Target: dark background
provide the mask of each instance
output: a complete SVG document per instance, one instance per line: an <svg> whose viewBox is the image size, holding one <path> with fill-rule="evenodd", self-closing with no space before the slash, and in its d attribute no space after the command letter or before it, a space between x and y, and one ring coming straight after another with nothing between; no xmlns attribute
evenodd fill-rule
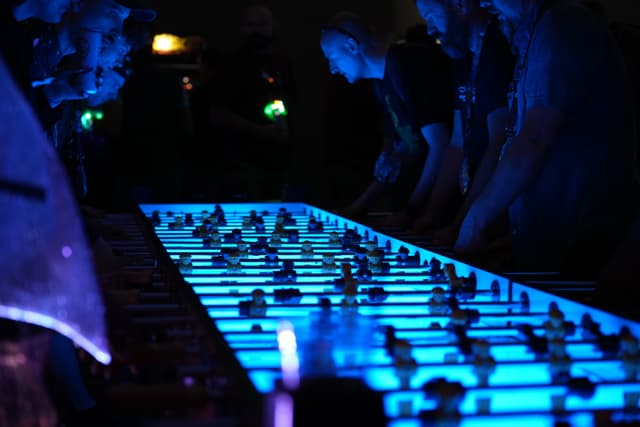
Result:
<svg viewBox="0 0 640 427"><path fill-rule="evenodd" d="M325 0L320 2L300 0L272 0L264 3L272 9L276 22L277 42L291 58L297 82L298 103L297 140L293 155L295 161L290 181L304 189L300 194L306 202L335 206L343 205L364 185L371 175L372 150L366 150L372 144L377 148L376 131L369 125L373 119L370 99L361 95L366 92L366 87L352 87L329 75L328 69L319 47L319 28L328 17L339 10L349 10L360 14L379 28L400 36L408 27L421 21L411 0ZM202 35L210 47L225 52L237 47L241 41L240 27L248 1L234 0L157 0L154 4L159 16L152 26L152 33L166 32L182 35ZM153 186L153 190L137 190L135 197L140 201L176 201L185 195L181 192L182 176L180 162L193 153L185 152L182 137L158 130L159 135L136 136L134 141L123 142L130 148L139 142L142 152L136 155L154 166L142 174L151 176L143 183ZM640 8L637 0L600 0L606 7L611 18L640 24ZM157 104L171 97L157 94L152 101ZM144 98L128 110L144 108ZM168 115L176 111L174 106L166 105L164 112Z"/></svg>

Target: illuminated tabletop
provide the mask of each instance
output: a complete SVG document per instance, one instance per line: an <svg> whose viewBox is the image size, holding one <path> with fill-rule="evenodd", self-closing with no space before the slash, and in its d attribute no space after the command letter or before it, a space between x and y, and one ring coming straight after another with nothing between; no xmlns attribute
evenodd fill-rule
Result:
<svg viewBox="0 0 640 427"><path fill-rule="evenodd" d="M294 386L302 375L317 374L363 378L370 387L382 393L389 426L421 426L421 415L436 411L437 403L423 391L424 384L438 378L463 386L464 392L459 405L459 426L554 426L560 412L571 426L595 426L595 412L614 411L619 418L629 417L638 406L640 357L635 347L640 324L530 288L502 277L390 237L360 224L315 207L300 203L242 204L210 204L140 204L143 214L154 221L155 233L186 281L191 286L254 386L261 393L271 393L278 381ZM484 385L474 370L481 360L468 349L478 340L488 342L493 365ZM560 340L571 363L564 379L551 378L549 350L558 346ZM414 363L402 382L392 344L401 341L408 344ZM553 311L564 314L565 337L549 343L544 328ZM266 305L251 303L256 288L263 292ZM357 305L345 303L346 289L355 289ZM446 307L431 301L443 289L446 294ZM466 326L456 328L453 317L466 313ZM240 256L240 267L228 266L229 257ZM330 254L336 267L324 266ZM312 252L303 252L303 245L310 241Z"/></svg>

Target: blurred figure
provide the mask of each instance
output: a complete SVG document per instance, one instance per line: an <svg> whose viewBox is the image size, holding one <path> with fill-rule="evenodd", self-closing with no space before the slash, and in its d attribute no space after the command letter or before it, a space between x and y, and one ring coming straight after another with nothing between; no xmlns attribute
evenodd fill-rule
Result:
<svg viewBox="0 0 640 427"><path fill-rule="evenodd" d="M508 124L508 103L507 96L515 64L510 46L500 31L497 20L480 7L480 0L415 0L417 8L429 26L429 33L439 40L441 47L454 61L454 75L456 91L454 129L451 142L447 147L433 195L424 215L414 227L414 232L451 225L445 236L438 236L443 244L453 245L458 228L471 203L487 182L497 163L499 154L505 138L505 130ZM447 217L443 215L451 201L461 197L465 199L455 218ZM507 232L506 219L501 222L501 235Z"/></svg>
<svg viewBox="0 0 640 427"><path fill-rule="evenodd" d="M68 12L71 5L71 0L8 0L0 3L0 51L9 69L19 88L30 103L35 106L35 88L31 85L33 81L54 72L61 58L63 49L59 49L59 42L56 34L55 25L61 23L64 15Z"/></svg>
<svg viewBox="0 0 640 427"><path fill-rule="evenodd" d="M88 409L95 404L80 377L73 343L83 348L102 363L109 364L111 357L107 338L102 295L96 280L92 257L82 226L78 209L69 187L69 182L56 154L46 138L33 112L17 88L0 58L0 140L0 203L4 208L0 213L0 218L6 226L0 230L1 271L3 284L0 288L0 425L55 426L56 412L44 383L45 364L58 389L58 399L71 401L73 410L80 411Z"/></svg>
<svg viewBox="0 0 640 427"><path fill-rule="evenodd" d="M218 153L226 165L222 171L224 178L224 199L281 199L290 166L292 145L294 134L291 124L296 111L296 101L295 84L292 67L288 58L276 45L275 24L271 10L264 6L250 6L246 11L243 29L245 40L243 46L228 56L221 59L212 92L210 115L216 136L220 142Z"/></svg>
<svg viewBox="0 0 640 427"><path fill-rule="evenodd" d="M206 48L199 58L200 72L200 83L191 91L189 101L193 123L194 145L189 151L197 154L186 159L187 165L188 194L195 200L220 200L223 196L223 188L224 176L222 172L225 168L225 157L221 156L223 146L216 134L211 117L211 110L215 87L218 83L221 55L216 49Z"/></svg>
<svg viewBox="0 0 640 427"><path fill-rule="evenodd" d="M393 208L396 212L391 221L401 225L415 218L424 207L436 178L442 155L449 141L452 110L451 64L448 58L434 45L402 43L391 43L388 38L379 34L359 17L350 13L343 12L336 15L323 27L321 34L321 47L332 74L341 74L351 85L363 79L373 81L379 106L385 118L385 137L384 146L374 168L374 178L364 192L343 211L345 215L355 217L363 214L386 193L393 191L394 195Z"/></svg>
<svg viewBox="0 0 640 427"><path fill-rule="evenodd" d="M619 48L603 20L583 7L569 2L548 2L541 0L493 0L482 2L500 21L506 36L518 54L511 105L511 121L499 163L488 184L474 202L463 221L455 248L458 253L475 253L484 250L488 225L508 208L512 232L514 267L521 271L559 271L575 276L593 277L620 242L638 208L638 188L634 167L634 116L627 75Z"/></svg>

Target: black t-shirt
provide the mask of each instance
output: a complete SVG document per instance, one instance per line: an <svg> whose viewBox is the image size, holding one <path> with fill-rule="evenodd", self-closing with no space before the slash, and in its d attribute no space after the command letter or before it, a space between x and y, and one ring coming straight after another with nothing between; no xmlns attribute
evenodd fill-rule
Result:
<svg viewBox="0 0 640 427"><path fill-rule="evenodd" d="M218 84L213 87L213 102L223 105L242 117L254 123L267 125L271 123L264 113L265 106L274 100L281 99L289 111L295 102L295 89L292 68L287 58L282 54L263 55L255 54L246 48L242 48L221 61L216 80Z"/></svg>
<svg viewBox="0 0 640 427"><path fill-rule="evenodd" d="M437 123L446 123L450 128L453 116L452 87L452 62L437 46L413 43L396 43L391 45L387 54L384 78L374 82L376 96L384 112L387 134L400 142L409 154L419 152L427 147L421 131L423 127Z"/></svg>
<svg viewBox="0 0 640 427"><path fill-rule="evenodd" d="M487 117L495 110L508 106L508 92L515 65L515 58L507 41L501 32L495 20L491 20L487 28L477 66L475 81L472 76L474 71L473 58L472 53L467 58L454 62L455 108L461 111L463 124L464 146L464 153L472 174L478 166L486 150L489 141Z"/></svg>
<svg viewBox="0 0 640 427"><path fill-rule="evenodd" d="M288 140L293 141L292 116L295 112L295 85L292 68L289 59L283 54L277 51L269 55L258 54L245 47L231 54L221 61L216 71L217 75L211 91L211 104L219 105L254 124L265 126L275 124L265 113L265 107L277 100L283 101L288 115L276 122L288 129ZM285 169L289 160L290 151L288 143L276 144L236 129L214 127L226 160L236 159L244 163L248 163L268 168ZM243 151L241 158L237 155Z"/></svg>

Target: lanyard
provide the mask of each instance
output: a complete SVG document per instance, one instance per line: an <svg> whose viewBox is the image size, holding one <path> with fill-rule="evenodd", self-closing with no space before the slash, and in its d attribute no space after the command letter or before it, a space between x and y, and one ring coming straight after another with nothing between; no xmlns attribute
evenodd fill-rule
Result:
<svg viewBox="0 0 640 427"><path fill-rule="evenodd" d="M464 130L465 140L469 136L472 126L472 121L474 110L474 106L476 101L479 69L479 65L483 50L485 35L490 21L486 21L483 29L480 33L480 37L478 47L473 53L473 59L469 81L465 89L464 99L465 117Z"/></svg>
<svg viewBox="0 0 640 427"><path fill-rule="evenodd" d="M501 160L507 147L512 143L516 133L515 128L518 118L518 86L528 63L529 52L536 29L545 12L551 8L559 0L545 0L538 8L535 19L529 31L530 35L525 48L521 55L519 55L519 60L514 72L513 78L509 86L508 98L509 108L509 122L505 132L505 141L502 147L500 155Z"/></svg>

